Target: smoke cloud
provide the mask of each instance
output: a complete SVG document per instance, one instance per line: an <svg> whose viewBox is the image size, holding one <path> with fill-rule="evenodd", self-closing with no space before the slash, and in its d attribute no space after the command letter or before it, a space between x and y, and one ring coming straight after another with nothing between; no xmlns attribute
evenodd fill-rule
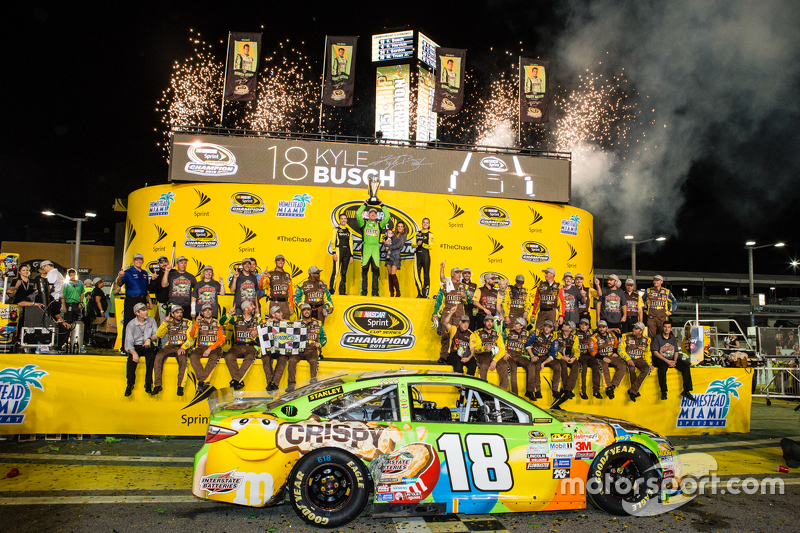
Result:
<svg viewBox="0 0 800 533"><path fill-rule="evenodd" d="M786 131L795 132L798 116L798 78L800 42L800 8L792 0L651 1L573 0L564 4L566 26L553 43L561 79L567 80L589 71L619 74L623 69L640 112L629 133L630 147L625 151L607 147L603 150L586 145L577 148L573 169L573 192L577 204L595 214L595 240L618 245L626 232L643 239L676 232L676 221L687 194L686 183L698 162L720 166L726 179L715 188L731 216L758 218L769 212L769 205L797 187L794 175L800 161L796 148L797 134L786 136Z"/></svg>

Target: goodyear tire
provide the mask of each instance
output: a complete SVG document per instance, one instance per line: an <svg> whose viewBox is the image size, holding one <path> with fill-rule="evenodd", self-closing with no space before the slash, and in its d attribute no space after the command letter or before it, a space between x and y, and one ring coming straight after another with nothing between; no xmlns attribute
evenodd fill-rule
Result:
<svg viewBox="0 0 800 533"><path fill-rule="evenodd" d="M308 453L298 463L289 480L290 500L295 511L302 520L318 527L332 528L343 525L353 520L363 511L371 491L371 486L367 471L362 461L348 452L334 448L322 448Z"/></svg>
<svg viewBox="0 0 800 533"><path fill-rule="evenodd" d="M662 474L652 457L639 446L631 443L616 443L601 452L591 466L587 480L587 493L592 503L600 509L615 515L630 515L643 508L658 492L658 483Z"/></svg>

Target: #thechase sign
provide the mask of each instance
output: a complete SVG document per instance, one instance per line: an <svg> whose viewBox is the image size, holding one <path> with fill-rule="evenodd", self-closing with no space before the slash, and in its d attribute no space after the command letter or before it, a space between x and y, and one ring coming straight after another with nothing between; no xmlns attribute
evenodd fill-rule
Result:
<svg viewBox="0 0 800 533"><path fill-rule="evenodd" d="M390 145L348 144L312 141L183 134L173 135L169 176L170 181L207 181L211 182L319 186L364 189L370 176L380 176L383 190L523 199L567 204L570 199L571 165L570 160L522 155L443 150Z"/></svg>

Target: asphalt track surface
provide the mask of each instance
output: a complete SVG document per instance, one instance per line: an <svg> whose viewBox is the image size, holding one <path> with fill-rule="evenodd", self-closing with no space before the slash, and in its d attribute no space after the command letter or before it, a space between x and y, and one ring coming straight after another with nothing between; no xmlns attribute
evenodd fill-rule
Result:
<svg viewBox="0 0 800 533"><path fill-rule="evenodd" d="M0 523L7 532L138 532L147 531L190 532L262 532L323 531L301 522L288 504L267 508L252 508L199 500L190 493L192 457L202 442L198 439L137 438L107 444L104 439L18 442L9 438L0 442ZM775 531L797 532L800 506L800 469L791 469L788 474L776 472L778 465L784 465L779 445L780 437L800 437L800 415L792 410L795 404L776 401L769 408L760 400L754 398L751 433L713 436L675 437L671 439L681 454L699 452L711 454L718 463L716 473L724 482L734 476L779 477L784 481L784 494L756 494L706 493L667 513L649 517L615 517L589 506L586 510L492 515L453 515L441 518L371 519L369 507L355 522L332 531L394 533L463 532L474 531L545 532L648 531L714 532ZM8 479L4 475L16 466L21 475Z"/></svg>

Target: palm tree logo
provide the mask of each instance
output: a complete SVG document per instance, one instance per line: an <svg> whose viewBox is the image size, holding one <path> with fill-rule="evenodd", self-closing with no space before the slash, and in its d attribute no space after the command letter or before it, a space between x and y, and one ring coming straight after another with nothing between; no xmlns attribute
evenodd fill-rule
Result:
<svg viewBox="0 0 800 533"><path fill-rule="evenodd" d="M731 399L731 395L739 399L739 394L737 389L743 385L738 380L732 376L724 380L712 380L706 391L706 395L712 393L726 396L725 404L720 414L720 418L725 419L729 410Z"/></svg>
<svg viewBox="0 0 800 533"><path fill-rule="evenodd" d="M303 205L300 211L304 213L306 205L311 205L312 197L306 193L294 195L291 201L302 202Z"/></svg>
<svg viewBox="0 0 800 533"><path fill-rule="evenodd" d="M40 381L48 372L41 370L37 370L37 365L29 364L19 368L8 367L0 371L0 382L5 383L14 387L18 387L19 394L13 394L17 391L11 391L14 396L14 400L9 400L9 412L18 417L11 417L7 420L3 420L5 416L0 416L2 423L22 424L25 414L19 414L24 412L29 404L32 396L32 387L44 391L44 389Z"/></svg>
<svg viewBox="0 0 800 533"><path fill-rule="evenodd" d="M168 205L170 201L171 202L175 201L175 194L172 192L168 192L166 193L162 193L159 198L159 201L165 201Z"/></svg>

